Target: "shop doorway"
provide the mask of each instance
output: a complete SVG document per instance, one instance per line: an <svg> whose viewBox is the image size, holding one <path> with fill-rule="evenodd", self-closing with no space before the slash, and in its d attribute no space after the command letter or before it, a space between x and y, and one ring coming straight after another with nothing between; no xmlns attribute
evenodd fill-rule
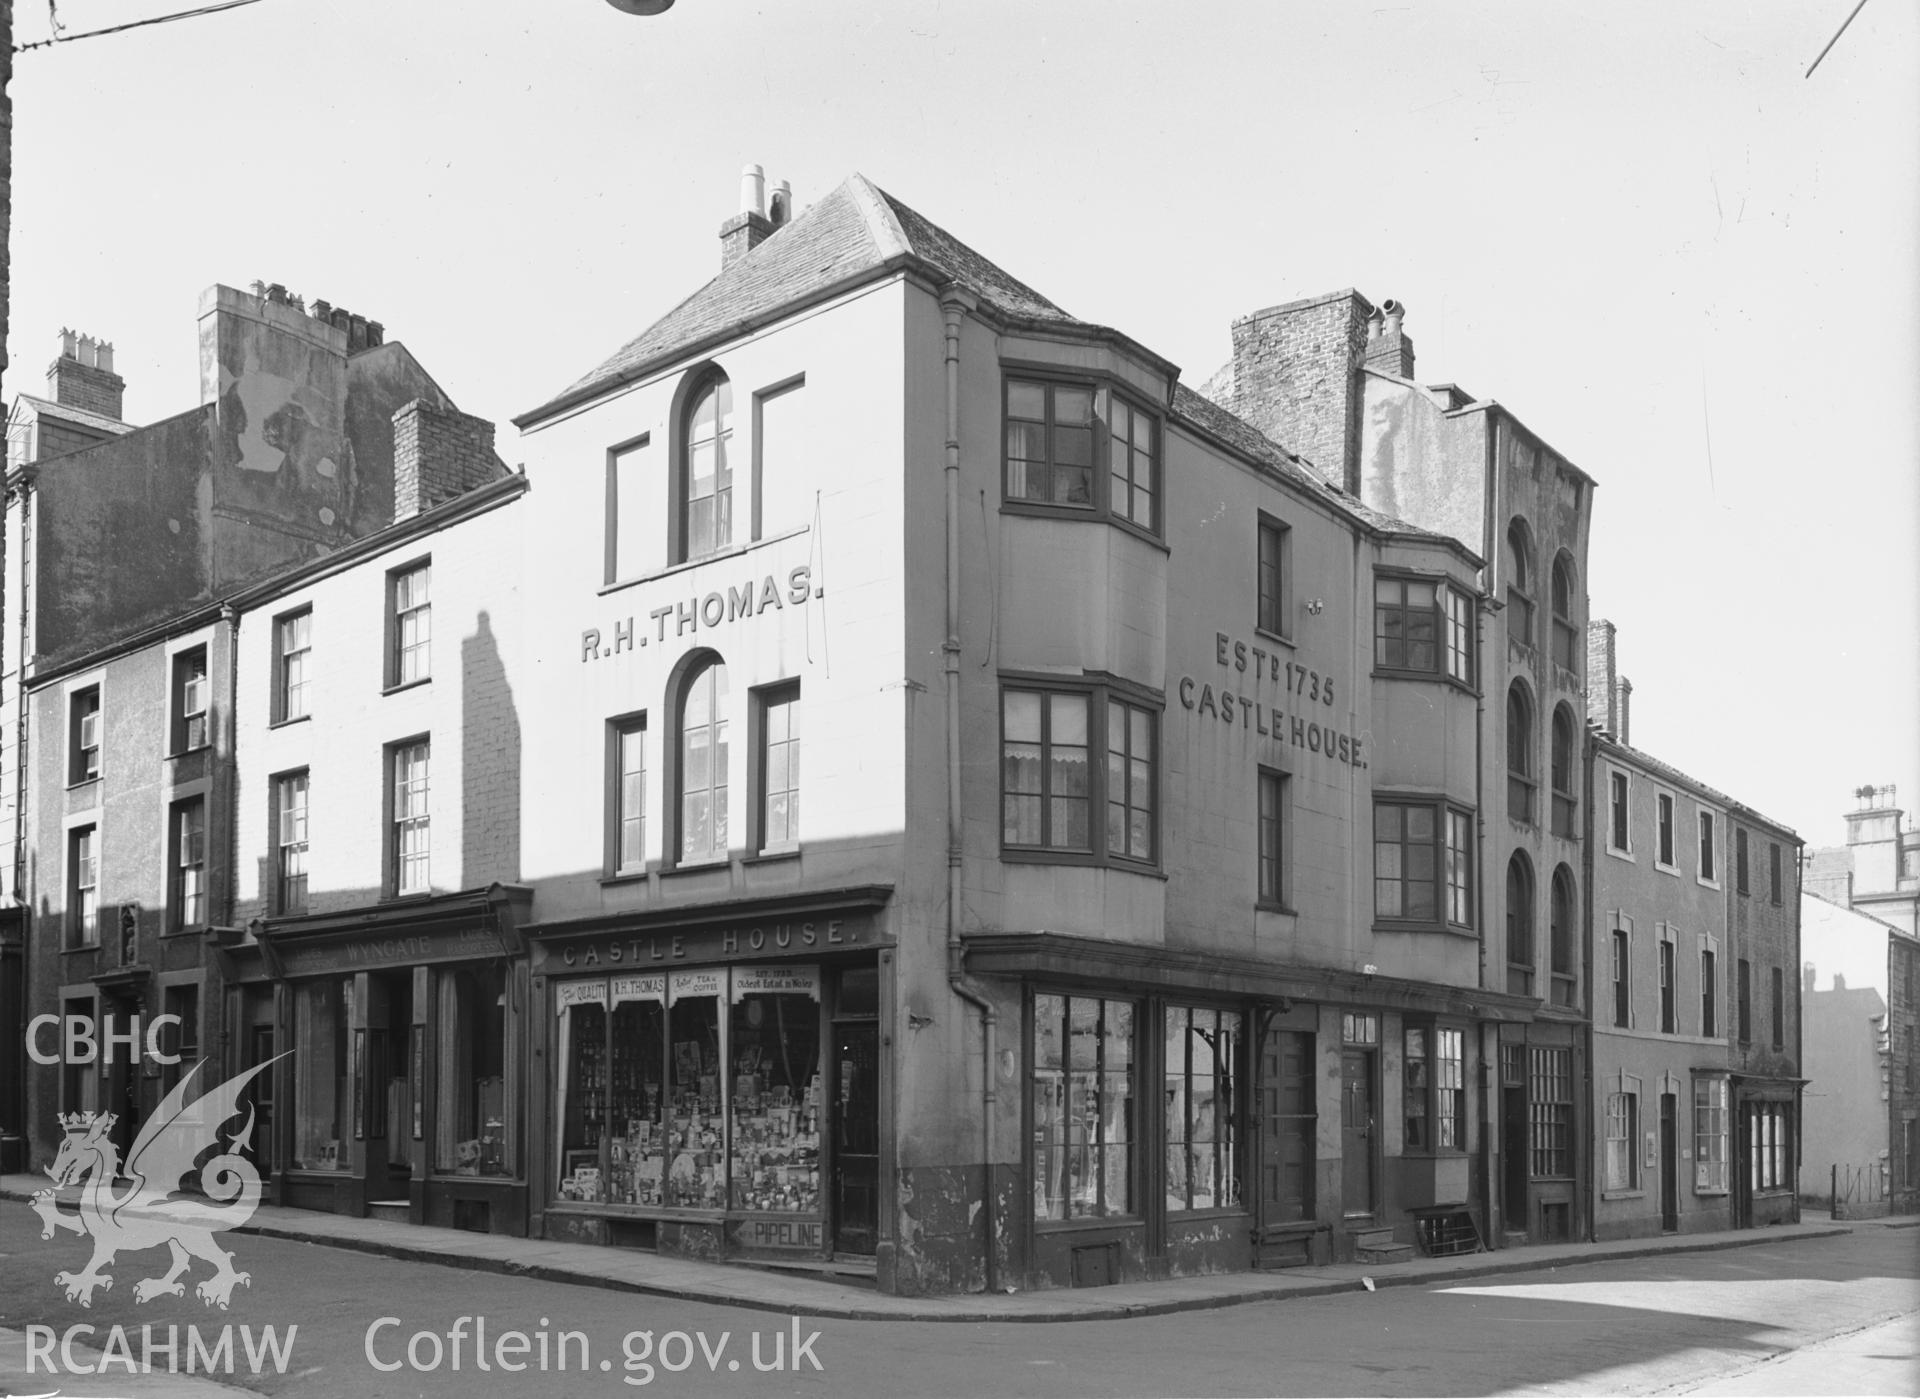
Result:
<svg viewBox="0 0 1920 1399"><path fill-rule="evenodd" d="M1314 1036L1307 1032L1270 1030L1262 1047L1261 1080L1261 1222L1270 1225L1304 1222L1314 1216L1313 1184L1315 1155L1315 1083Z"/></svg>
<svg viewBox="0 0 1920 1399"><path fill-rule="evenodd" d="M832 1177L836 1252L870 1256L875 1252L878 1218L879 1153L878 1148L878 1025L873 1022L853 1022L834 1025L835 1100Z"/></svg>
<svg viewBox="0 0 1920 1399"><path fill-rule="evenodd" d="M1342 1080L1343 1212L1347 1217L1370 1216L1374 1213L1375 1189L1374 1137L1376 1111L1372 1051L1348 1049L1342 1053Z"/></svg>
<svg viewBox="0 0 1920 1399"><path fill-rule="evenodd" d="M1502 1177L1502 1212L1505 1229L1523 1235L1530 1233L1531 1221L1529 1202L1529 1120L1524 1072L1524 1045L1500 1044L1500 1056L1502 1079L1501 1121Z"/></svg>
<svg viewBox="0 0 1920 1399"><path fill-rule="evenodd" d="M409 1076L409 1050L413 1020L414 980L412 968L367 975L368 989L365 1071L367 1102L363 1128L367 1142L365 1191L368 1204L393 1206L410 1203L416 1145L420 1137L420 1085Z"/></svg>
<svg viewBox="0 0 1920 1399"><path fill-rule="evenodd" d="M275 1161L274 1073L269 1071L259 1075L252 1081L251 1091L255 1122L250 1143L245 1152L253 1161L263 1178L271 1177ZM243 1071L270 1062L274 1056L275 1033L272 1024L253 1024L249 1029Z"/></svg>
<svg viewBox="0 0 1920 1399"><path fill-rule="evenodd" d="M1659 1142L1660 1198L1663 1232L1673 1233L1679 1230L1678 1199L1678 1179L1677 1100L1675 1094L1663 1093L1660 1098Z"/></svg>

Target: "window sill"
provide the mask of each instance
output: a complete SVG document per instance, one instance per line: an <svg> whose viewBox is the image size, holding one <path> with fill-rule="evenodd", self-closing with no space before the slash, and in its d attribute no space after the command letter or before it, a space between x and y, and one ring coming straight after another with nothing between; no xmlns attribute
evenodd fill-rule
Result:
<svg viewBox="0 0 1920 1399"><path fill-rule="evenodd" d="M210 923L203 922L195 924L164 930L160 934L162 940L192 937L204 937L211 927Z"/></svg>
<svg viewBox="0 0 1920 1399"><path fill-rule="evenodd" d="M1255 905L1256 911L1279 915L1298 917L1298 910L1283 903L1263 900L1257 900Z"/></svg>
<svg viewBox="0 0 1920 1399"><path fill-rule="evenodd" d="M798 842L769 848L754 854L742 856L741 863L748 866L770 864L798 860L802 853L802 847Z"/></svg>
<svg viewBox="0 0 1920 1399"><path fill-rule="evenodd" d="M729 858L722 857L691 861L684 861L669 867L662 867L658 872L663 879L668 879L683 875L708 874L718 871L724 872L730 868L731 862Z"/></svg>
<svg viewBox="0 0 1920 1399"><path fill-rule="evenodd" d="M79 944L63 947L61 951L62 955L89 953L95 953L101 951L101 943L89 943Z"/></svg>
<svg viewBox="0 0 1920 1399"><path fill-rule="evenodd" d="M602 875L597 882L603 887L628 885L646 882L651 872L646 867L632 869L625 869Z"/></svg>
<svg viewBox="0 0 1920 1399"><path fill-rule="evenodd" d="M1370 674L1371 678L1401 681L1425 681L1439 683L1459 691L1463 694L1478 698L1482 694L1475 685L1442 671L1414 670L1384 666L1376 663Z"/></svg>
<svg viewBox="0 0 1920 1399"><path fill-rule="evenodd" d="M1729 1189L1723 1187L1713 1188L1700 1188L1696 1187L1693 1192L1696 1197L1703 1198L1727 1197L1730 1193Z"/></svg>
<svg viewBox="0 0 1920 1399"><path fill-rule="evenodd" d="M1696 877L1696 882L1699 886L1713 890L1717 892L1721 890L1721 883L1716 879L1706 879Z"/></svg>
<svg viewBox="0 0 1920 1399"><path fill-rule="evenodd" d="M1662 863L1656 858L1653 864L1655 870L1672 876L1679 877L1683 871L1676 865Z"/></svg>
<svg viewBox="0 0 1920 1399"><path fill-rule="evenodd" d="M811 526L803 526L695 558L672 563L653 572L603 584L597 591L598 596L605 596L706 565L741 557L757 548L808 533Z"/></svg>
<svg viewBox="0 0 1920 1399"><path fill-rule="evenodd" d="M1232 1205L1184 1208L1169 1204L1165 1211L1168 1225L1222 1218L1243 1217L1252 1214L1251 1208L1244 1205Z"/></svg>
<svg viewBox="0 0 1920 1399"><path fill-rule="evenodd" d="M1004 863L1042 865L1080 866L1104 869L1166 881L1170 878L1164 870L1154 866L1082 852L1002 847L1001 858Z"/></svg>
<svg viewBox="0 0 1920 1399"><path fill-rule="evenodd" d="M1476 929L1459 925L1425 922L1375 919L1371 930L1376 933L1392 933L1445 934L1468 939L1477 939L1479 935Z"/></svg>
<svg viewBox="0 0 1920 1399"><path fill-rule="evenodd" d="M1105 525L1120 529L1163 553L1171 553L1170 547L1160 535L1130 520L1095 505L1078 506L1028 500L1009 499L1003 496L1001 512L1005 514L1054 519Z"/></svg>
<svg viewBox="0 0 1920 1399"><path fill-rule="evenodd" d="M1647 1193L1644 1188L1608 1191L1602 1190L1601 1197L1603 1201L1608 1201L1645 1198Z"/></svg>
<svg viewBox="0 0 1920 1399"><path fill-rule="evenodd" d="M1634 864L1638 864L1632 848L1618 848L1609 844L1606 848L1606 853L1611 857Z"/></svg>
<svg viewBox="0 0 1920 1399"><path fill-rule="evenodd" d="M98 784L102 781L101 775L95 774L94 776L83 778L76 781L71 781L66 784L66 789L69 793L79 789Z"/></svg>
<svg viewBox="0 0 1920 1399"><path fill-rule="evenodd" d="M384 905L400 904L425 901L432 897L433 891L429 889L416 891L398 892L390 892L383 895L379 902Z"/></svg>
<svg viewBox="0 0 1920 1399"><path fill-rule="evenodd" d="M419 688L431 683L432 676L425 676L413 680L387 685L381 692L383 696L391 695Z"/></svg>
<svg viewBox="0 0 1920 1399"><path fill-rule="evenodd" d="M1294 639L1283 634L1271 631L1265 628L1256 626L1254 630L1256 636L1266 640L1280 644L1292 650L1297 650L1298 644Z"/></svg>
<svg viewBox="0 0 1920 1399"><path fill-rule="evenodd" d="M171 752L167 755L170 760L177 760L207 751L213 746L208 742Z"/></svg>
<svg viewBox="0 0 1920 1399"><path fill-rule="evenodd" d="M1137 1215L1077 1216L1066 1219L1035 1219L1032 1224L1037 1233L1050 1233L1097 1229L1130 1229L1143 1227L1143 1218Z"/></svg>
<svg viewBox="0 0 1920 1399"><path fill-rule="evenodd" d="M269 724L269 729L281 729L308 722L313 717L309 714L302 714L276 720Z"/></svg>

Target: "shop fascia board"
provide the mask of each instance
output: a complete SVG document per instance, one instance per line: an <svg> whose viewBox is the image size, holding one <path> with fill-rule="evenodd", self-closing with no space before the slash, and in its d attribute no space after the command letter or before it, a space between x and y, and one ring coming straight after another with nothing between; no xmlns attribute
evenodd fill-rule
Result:
<svg viewBox="0 0 1920 1399"><path fill-rule="evenodd" d="M443 931L482 919L489 920L508 957L524 953L522 927L533 896L530 886L496 883L479 889L393 900L350 910L252 920L246 930L252 942L229 940L234 930L218 930L210 936L218 956L257 951L269 976L277 980L285 975L279 954L280 947L327 947L349 943L360 937Z"/></svg>
<svg viewBox="0 0 1920 1399"><path fill-rule="evenodd" d="M794 916L832 912L876 912L887 904L895 888L889 883L850 886L741 900L710 901L635 912L598 914L583 918L545 922L523 928L528 941L543 942L613 933L651 934L691 930L775 915Z"/></svg>
<svg viewBox="0 0 1920 1399"><path fill-rule="evenodd" d="M1348 1001L1352 1004L1496 1021L1525 1022L1536 1019L1537 1002L1477 988L1452 987L1342 969L1284 965L1144 944L1118 943L1071 935L1041 932L962 934L968 970L980 975L1029 975L1080 983L1133 987L1146 983L1178 992L1201 992L1235 998L1282 998L1298 1001Z"/></svg>

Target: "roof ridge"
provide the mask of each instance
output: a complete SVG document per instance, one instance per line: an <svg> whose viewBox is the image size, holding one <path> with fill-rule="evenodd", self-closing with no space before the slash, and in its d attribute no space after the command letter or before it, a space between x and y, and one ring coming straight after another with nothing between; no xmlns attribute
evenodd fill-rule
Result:
<svg viewBox="0 0 1920 1399"><path fill-rule="evenodd" d="M916 251L894 211L888 195L857 170L841 184L850 191L857 207L866 221L869 232L883 261L897 256L912 254Z"/></svg>

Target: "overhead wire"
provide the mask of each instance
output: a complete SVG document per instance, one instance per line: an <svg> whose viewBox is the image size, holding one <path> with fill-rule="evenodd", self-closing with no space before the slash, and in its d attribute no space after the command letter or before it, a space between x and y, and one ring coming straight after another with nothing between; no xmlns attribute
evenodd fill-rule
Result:
<svg viewBox="0 0 1920 1399"><path fill-rule="evenodd" d="M52 37L13 46L15 54L68 42L120 33L139 28L208 15L258 3L261 0L221 0L189 10L156 16L107 27L75 33L66 32L57 15L57 0L49 0Z"/></svg>

